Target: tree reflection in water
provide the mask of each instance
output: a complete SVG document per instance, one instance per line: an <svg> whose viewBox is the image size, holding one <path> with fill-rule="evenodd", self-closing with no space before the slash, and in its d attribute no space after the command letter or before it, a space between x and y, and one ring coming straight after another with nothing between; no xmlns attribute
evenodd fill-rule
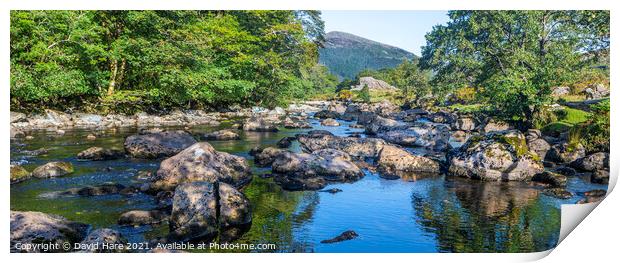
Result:
<svg viewBox="0 0 620 263"><path fill-rule="evenodd" d="M514 182L483 182L457 178L447 177L443 185L435 185L423 192L415 192L411 195L416 220L425 230L434 235L437 241L438 250L442 252L527 252L542 251L552 248L556 244L559 232L560 220L560 209L542 201L538 190L522 183Z"/></svg>

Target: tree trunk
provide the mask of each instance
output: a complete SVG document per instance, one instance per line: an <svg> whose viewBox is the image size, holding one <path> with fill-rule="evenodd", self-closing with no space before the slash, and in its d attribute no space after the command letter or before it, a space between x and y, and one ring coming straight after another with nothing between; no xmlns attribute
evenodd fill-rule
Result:
<svg viewBox="0 0 620 263"><path fill-rule="evenodd" d="M117 59L113 59L110 66L111 73L110 80L107 92L108 97L109 96L113 94L116 85L116 81L118 70L118 61Z"/></svg>

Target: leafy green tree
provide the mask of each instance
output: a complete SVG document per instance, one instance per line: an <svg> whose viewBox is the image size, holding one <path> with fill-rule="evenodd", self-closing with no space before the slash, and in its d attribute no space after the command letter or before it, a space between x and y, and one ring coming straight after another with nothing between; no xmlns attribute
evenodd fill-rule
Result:
<svg viewBox="0 0 620 263"><path fill-rule="evenodd" d="M443 94L464 86L479 87L478 91L483 94L501 117L520 122L530 126L543 107L551 101L551 88L570 81L576 72L587 67L588 63L587 57L590 51L599 51L608 41L608 31L601 27L609 24L607 11L549 11L449 11L451 21L444 25L435 26L432 31L426 35L427 43L422 52L422 66L433 71L435 75L432 80L434 94Z"/></svg>

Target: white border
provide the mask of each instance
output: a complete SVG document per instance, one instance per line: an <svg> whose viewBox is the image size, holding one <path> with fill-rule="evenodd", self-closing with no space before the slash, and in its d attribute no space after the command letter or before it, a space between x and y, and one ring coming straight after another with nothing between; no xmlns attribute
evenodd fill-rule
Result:
<svg viewBox="0 0 620 263"><path fill-rule="evenodd" d="M1 164L5 175L9 173L9 91L9 10L22 9L163 9L305 9L336 10L438 10L461 9L603 9L612 10L612 36L618 35L617 7L612 1L554 0L537 0L505 1L489 0L467 1L442 0L426 1L404 0L361 0L355 1L321 0L306 1L296 0L176 0L172 1L112 0L91 1L87 0L20 0L4 0L1 13L0 28L3 37L3 47L0 51L3 58L0 63L2 69L3 91L0 95L4 103L0 104L3 113L0 120L4 140L0 140L1 158L6 161ZM528 261L540 259L552 251L524 254L301 254L168 254L130 255L126 254L96 255L91 254L51 255L47 254L9 255L9 239L6 235L2 240L0 246L6 252L2 256L14 261L19 259L71 262L109 262L112 258L126 260L147 260L153 262L168 262L182 258L186 260L207 260L215 262L219 260L237 260L278 262L327 260L339 261L366 260L372 261L411 260L498 262ZM560 244L554 253L543 261L557 261L608 260L616 257L616 250L619 231L617 225L620 210L618 194L612 194L565 240ZM618 134L618 113L614 113L617 94L612 90L612 102L611 171L610 190L614 187L618 174ZM4 183L1 189L3 200L0 204L6 213L0 223L3 233L9 235L9 183ZM562 215L585 216L584 211L575 211L563 208ZM611 68L618 68L616 57L612 51ZM618 83L618 74L612 74L611 83ZM594 205L587 207L577 206L576 210L590 210ZM612 41L612 50L618 50L618 43ZM563 220L563 228L569 224ZM562 234L568 233L563 229Z"/></svg>

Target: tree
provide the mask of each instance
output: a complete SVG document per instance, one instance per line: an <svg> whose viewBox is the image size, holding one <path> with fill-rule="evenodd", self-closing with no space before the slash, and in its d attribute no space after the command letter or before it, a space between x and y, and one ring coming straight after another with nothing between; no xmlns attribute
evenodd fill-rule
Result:
<svg viewBox="0 0 620 263"><path fill-rule="evenodd" d="M431 69L435 73L432 82L436 94L444 94L454 89L466 86L477 87L495 109L499 116L531 126L534 119L551 100L551 88L570 81L574 74L587 66L588 60L583 57L587 50L598 50L593 43L605 43L605 30L602 26L608 23L608 11L547 11L449 11L451 21L444 25L435 26L431 32L426 35L427 45L423 47L421 63L424 69ZM601 30L591 30L597 27Z"/></svg>

